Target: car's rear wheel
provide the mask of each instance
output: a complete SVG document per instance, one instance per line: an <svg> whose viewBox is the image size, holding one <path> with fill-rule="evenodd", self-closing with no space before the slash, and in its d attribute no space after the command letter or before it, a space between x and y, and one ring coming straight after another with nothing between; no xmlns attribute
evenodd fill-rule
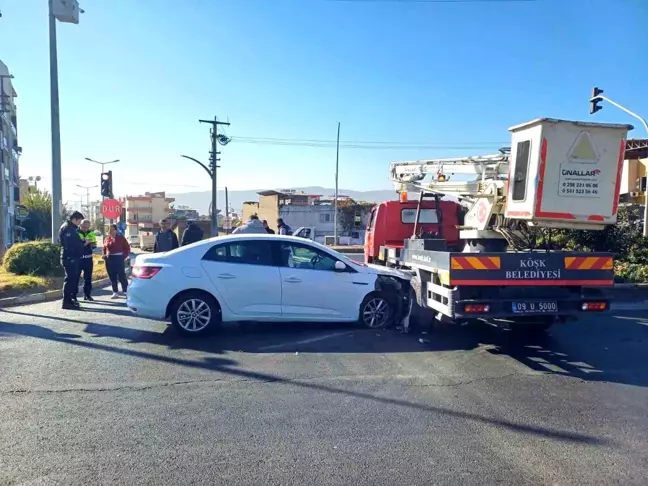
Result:
<svg viewBox="0 0 648 486"><path fill-rule="evenodd" d="M221 324L221 311L215 299L206 293L190 291L179 295L174 300L171 310L170 315L173 326L181 333L191 335L200 335L205 334L213 330Z"/></svg>
<svg viewBox="0 0 648 486"><path fill-rule="evenodd" d="M390 322L394 312L392 303L383 294L377 293L372 293L365 297L360 307L360 324L371 329L378 329L386 327Z"/></svg>

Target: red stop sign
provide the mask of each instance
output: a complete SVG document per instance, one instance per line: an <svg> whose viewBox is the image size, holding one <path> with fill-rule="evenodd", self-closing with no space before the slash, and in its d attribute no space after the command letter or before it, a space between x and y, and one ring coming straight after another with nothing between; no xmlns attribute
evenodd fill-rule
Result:
<svg viewBox="0 0 648 486"><path fill-rule="evenodd" d="M122 207L119 201L114 199L107 199L102 202L101 209L101 214L106 218L111 219L115 219L119 218L122 212Z"/></svg>

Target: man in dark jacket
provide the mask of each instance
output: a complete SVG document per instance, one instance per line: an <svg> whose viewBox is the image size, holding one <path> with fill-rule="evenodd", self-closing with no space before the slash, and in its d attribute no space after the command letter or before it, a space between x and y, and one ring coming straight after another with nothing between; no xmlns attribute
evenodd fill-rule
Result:
<svg viewBox="0 0 648 486"><path fill-rule="evenodd" d="M284 222L282 218L278 218L277 221L277 225L278 233L281 235L292 235L292 231L291 227Z"/></svg>
<svg viewBox="0 0 648 486"><path fill-rule="evenodd" d="M188 226L183 233L181 241L181 246L185 246L190 244L195 243L203 239L203 232L194 221L190 221Z"/></svg>
<svg viewBox="0 0 648 486"><path fill-rule="evenodd" d="M64 283L62 292L63 296L62 309L77 309L80 307L76 297L79 282L80 272L80 261L84 253L85 246L88 246L88 241L81 239L78 230L78 226L84 218L80 212L76 211L71 214L69 219L61 227L59 233L59 242L62 247L61 258L61 263L65 271Z"/></svg>
<svg viewBox="0 0 648 486"><path fill-rule="evenodd" d="M156 234L153 251L154 253L170 251L179 247L178 239L175 233L170 230L170 226L168 220L165 219L160 221L160 231Z"/></svg>

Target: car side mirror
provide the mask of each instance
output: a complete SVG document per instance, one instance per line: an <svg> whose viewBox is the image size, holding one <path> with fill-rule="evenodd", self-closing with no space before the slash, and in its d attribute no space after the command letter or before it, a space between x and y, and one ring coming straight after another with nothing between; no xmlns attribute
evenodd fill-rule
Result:
<svg viewBox="0 0 648 486"><path fill-rule="evenodd" d="M342 272L346 270L347 268L346 264L340 261L336 261L335 264L335 271L340 272Z"/></svg>

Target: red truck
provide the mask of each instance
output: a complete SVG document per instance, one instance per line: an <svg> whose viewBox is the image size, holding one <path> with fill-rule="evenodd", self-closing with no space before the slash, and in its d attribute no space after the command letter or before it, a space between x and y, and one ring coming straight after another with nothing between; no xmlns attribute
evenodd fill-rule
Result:
<svg viewBox="0 0 648 486"><path fill-rule="evenodd" d="M460 244L459 229L462 217L462 209L460 204L451 201L423 200L420 206L420 213L417 219L417 210L419 206L418 201L385 201L375 206L371 211L364 244L365 263L373 263L396 267L404 246L404 241L414 235L421 237L428 237L432 235L442 235L448 250L452 250Z"/></svg>

